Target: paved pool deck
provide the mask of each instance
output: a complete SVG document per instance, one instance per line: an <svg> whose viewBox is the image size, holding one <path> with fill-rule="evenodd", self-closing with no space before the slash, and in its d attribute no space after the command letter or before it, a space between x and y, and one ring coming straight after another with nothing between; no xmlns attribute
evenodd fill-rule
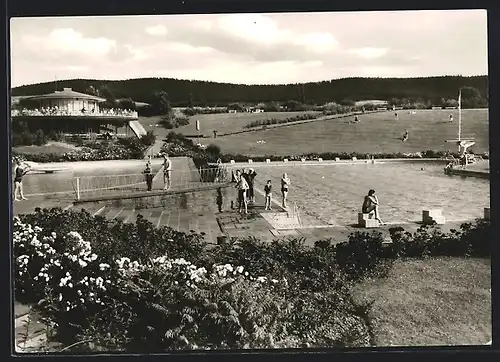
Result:
<svg viewBox="0 0 500 362"><path fill-rule="evenodd" d="M400 226L413 233L422 225L418 223L388 223L377 228L361 228L354 223L358 215L352 215L353 223L345 226L327 225L300 225L296 219L296 215L291 211L287 212L274 203L272 211L265 211L263 205L249 205L248 214L240 213L235 209L231 209L229 202L223 205L222 212L192 211L188 209L175 209L169 210L161 208L143 209L136 209L125 207L108 206L98 203L74 204L72 199L50 199L32 198L28 200L13 203L13 215L32 213L36 207L45 208L59 207L66 210L85 210L96 216L102 216L110 220L119 220L126 223L135 222L137 216L141 215L157 227L169 227L187 233L193 232L204 235L205 240L211 244L215 244L222 238L238 238L255 237L268 242L278 239L293 237L305 238L306 245L312 245L319 240L330 239L335 242L347 241L348 235L357 231L365 232L378 231L383 234L385 239L389 239L389 228ZM461 223L474 220L452 221L438 227L444 231L448 231L453 228L458 229Z"/></svg>

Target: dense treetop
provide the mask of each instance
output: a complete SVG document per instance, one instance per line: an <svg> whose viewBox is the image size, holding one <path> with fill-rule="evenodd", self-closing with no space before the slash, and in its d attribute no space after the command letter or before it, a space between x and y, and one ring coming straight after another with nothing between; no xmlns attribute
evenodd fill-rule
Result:
<svg viewBox="0 0 500 362"><path fill-rule="evenodd" d="M140 102L155 103L155 95L160 91L167 93L172 106L193 106L226 105L232 102L245 102L252 103L276 101L281 102L294 100L309 104L323 104L329 102L345 103L360 100L385 100L404 99L439 104L445 99L457 99L459 87L471 87L477 90L481 99L486 103L488 98L488 76L463 77L459 76L444 76L440 77L416 78L349 78L302 84L270 85L249 85L182 80L167 78L145 78L116 81L102 80L75 79L27 85L12 88L12 96L24 96L44 94L66 87L79 92L90 93L100 89L107 99L112 98L118 99L125 98Z"/></svg>

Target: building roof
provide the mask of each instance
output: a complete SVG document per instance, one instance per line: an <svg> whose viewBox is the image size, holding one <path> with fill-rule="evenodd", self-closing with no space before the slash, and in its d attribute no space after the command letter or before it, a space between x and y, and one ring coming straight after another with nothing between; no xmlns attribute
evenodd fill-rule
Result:
<svg viewBox="0 0 500 362"><path fill-rule="evenodd" d="M106 99L74 91L70 88L63 88L63 91L56 91L52 93L36 96L28 97L32 100L53 99L81 99L92 100L100 102L106 101Z"/></svg>

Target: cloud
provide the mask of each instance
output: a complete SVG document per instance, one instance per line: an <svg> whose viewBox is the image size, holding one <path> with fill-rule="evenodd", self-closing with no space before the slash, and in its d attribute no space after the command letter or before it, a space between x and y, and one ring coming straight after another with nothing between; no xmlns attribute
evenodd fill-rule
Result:
<svg viewBox="0 0 500 362"><path fill-rule="evenodd" d="M97 56L107 54L117 47L115 41L104 37L92 38L85 37L80 33L71 28L57 28L52 30L47 37L36 35L26 35L24 38L26 45L30 46L39 51L40 49L52 52L57 52L65 54L71 53L88 54Z"/></svg>
<svg viewBox="0 0 500 362"><path fill-rule="evenodd" d="M310 61L321 60L325 54L331 54L338 48L339 42L332 33L325 31L317 32L303 32L295 31L289 27L282 26L269 16L257 14L232 14L209 18L205 18L194 22L188 27L177 24L171 24L168 40L191 44L202 47L208 47L235 57L246 60L269 62L288 60L301 61Z"/></svg>
<svg viewBox="0 0 500 362"><path fill-rule="evenodd" d="M362 58L369 59L379 58L382 57L387 54L388 50L387 48L386 48L364 47L363 48L351 49L350 52L355 54Z"/></svg>
<svg viewBox="0 0 500 362"><path fill-rule="evenodd" d="M170 77L238 83L295 83L358 76L421 76L455 74L471 75L488 73L486 11L402 11L388 12L246 14L223 14L160 16L19 18L11 20L11 77L13 86L35 82L52 81L55 73L59 79L85 76L106 79L125 79L150 76L155 77Z"/></svg>
<svg viewBox="0 0 500 362"><path fill-rule="evenodd" d="M163 36L167 34L168 32L167 28L163 25L156 25L148 27L145 30L146 33L152 36Z"/></svg>

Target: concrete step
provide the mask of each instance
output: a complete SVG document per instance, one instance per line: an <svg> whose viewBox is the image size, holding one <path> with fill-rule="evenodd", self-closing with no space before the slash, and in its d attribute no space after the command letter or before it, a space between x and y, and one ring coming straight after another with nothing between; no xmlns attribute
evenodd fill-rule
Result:
<svg viewBox="0 0 500 362"><path fill-rule="evenodd" d="M78 212L82 210L83 209L90 213L92 216L104 206L96 203L87 203L89 204L77 205L73 205L70 209Z"/></svg>
<svg viewBox="0 0 500 362"><path fill-rule="evenodd" d="M107 219L112 220L116 218L124 209L123 207L111 207L110 209L106 208L106 213L102 215Z"/></svg>
<svg viewBox="0 0 500 362"><path fill-rule="evenodd" d="M116 215L114 219L115 220L119 220L124 222L129 219L132 215L134 211L133 209L122 208L121 212Z"/></svg>
<svg viewBox="0 0 500 362"><path fill-rule="evenodd" d="M96 206L96 210L93 214L93 216L103 216L105 214L106 210L106 206L99 205L99 207Z"/></svg>

